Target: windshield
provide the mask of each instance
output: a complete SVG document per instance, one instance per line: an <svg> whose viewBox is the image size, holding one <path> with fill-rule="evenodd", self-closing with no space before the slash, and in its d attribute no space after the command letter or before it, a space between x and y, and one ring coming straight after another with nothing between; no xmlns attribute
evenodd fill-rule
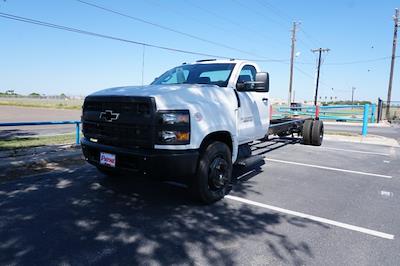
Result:
<svg viewBox="0 0 400 266"><path fill-rule="evenodd" d="M223 64L224 63L217 64L203 64L183 65L172 69L168 71L155 80L151 85L174 84L209 84L216 85L222 87L226 87L235 64L231 63Z"/></svg>

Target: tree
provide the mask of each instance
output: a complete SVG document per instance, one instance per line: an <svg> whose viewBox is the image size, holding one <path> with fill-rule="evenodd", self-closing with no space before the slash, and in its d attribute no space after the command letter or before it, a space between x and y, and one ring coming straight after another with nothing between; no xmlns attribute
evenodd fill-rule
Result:
<svg viewBox="0 0 400 266"><path fill-rule="evenodd" d="M40 94L35 92L32 93L31 94L30 92L29 97L33 97L36 98L40 97Z"/></svg>

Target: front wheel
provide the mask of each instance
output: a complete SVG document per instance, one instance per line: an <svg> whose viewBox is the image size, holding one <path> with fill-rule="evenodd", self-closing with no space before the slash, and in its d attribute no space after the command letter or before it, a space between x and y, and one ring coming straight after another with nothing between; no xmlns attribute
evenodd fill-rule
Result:
<svg viewBox="0 0 400 266"><path fill-rule="evenodd" d="M232 176L232 167L231 152L228 146L224 143L216 141L208 145L205 150L201 153L199 162L197 172L192 181L191 186L192 193L201 201L207 204L212 203L221 199L225 196L229 188Z"/></svg>

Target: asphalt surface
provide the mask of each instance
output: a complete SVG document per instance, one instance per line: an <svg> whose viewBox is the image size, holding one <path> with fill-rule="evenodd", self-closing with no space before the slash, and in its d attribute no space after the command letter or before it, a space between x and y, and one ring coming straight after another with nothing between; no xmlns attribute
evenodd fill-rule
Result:
<svg viewBox="0 0 400 266"><path fill-rule="evenodd" d="M0 106L0 112L1 114L0 123L19 122L46 121L80 120L81 111L77 110L50 109L48 108L33 108L9 106ZM0 139L9 139L17 137L32 137L40 135L50 135L70 133L75 132L75 125L57 125L55 126L38 126L4 127L0 127Z"/></svg>
<svg viewBox="0 0 400 266"><path fill-rule="evenodd" d="M289 140L281 142L269 142L253 145L254 153L265 156L266 160L245 168L236 168L235 173L236 180L229 196L221 201L209 206L200 205L191 200L186 189L172 184L130 176L107 178L88 165L75 169L23 178L0 185L0 265L127 265L168 265L173 264L192 265L196 264L205 265L398 265L400 258L400 215L398 211L400 190L400 149L394 147L327 141L320 147L305 146Z"/></svg>

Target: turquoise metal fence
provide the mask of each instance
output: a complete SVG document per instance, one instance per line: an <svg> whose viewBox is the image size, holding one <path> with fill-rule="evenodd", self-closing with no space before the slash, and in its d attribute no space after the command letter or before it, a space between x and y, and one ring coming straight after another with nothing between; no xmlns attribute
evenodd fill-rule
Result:
<svg viewBox="0 0 400 266"><path fill-rule="evenodd" d="M76 139L75 143L78 144L80 143L80 125L81 121L41 121L37 122L22 122L4 123L0 123L0 127L4 127L29 126L51 125L58 125L71 124L75 124L76 132Z"/></svg>
<svg viewBox="0 0 400 266"><path fill-rule="evenodd" d="M318 106L319 112L318 119L326 121L354 122L362 122L362 133L364 136L367 135L367 131L368 123L376 123L376 104L366 104L364 105L340 105ZM278 118L298 116L306 116L316 118L316 106L297 106L295 107L278 107L275 111L271 118Z"/></svg>

